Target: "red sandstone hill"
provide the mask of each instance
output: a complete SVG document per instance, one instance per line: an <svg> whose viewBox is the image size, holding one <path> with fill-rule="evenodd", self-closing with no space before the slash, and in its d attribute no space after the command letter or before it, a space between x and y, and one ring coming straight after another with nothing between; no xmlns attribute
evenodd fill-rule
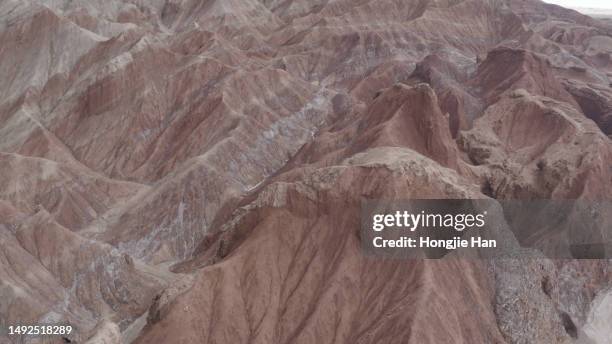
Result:
<svg viewBox="0 0 612 344"><path fill-rule="evenodd" d="M0 2L0 328L12 324L71 323L77 330L63 338L12 338L0 329L0 343L572 343L605 343L610 336L607 290L612 284L612 269L608 261L538 260L390 260L363 255L359 233L361 202L370 199L451 198L607 200L612 194L612 25L573 11L534 0L148 0L5 0Z"/></svg>

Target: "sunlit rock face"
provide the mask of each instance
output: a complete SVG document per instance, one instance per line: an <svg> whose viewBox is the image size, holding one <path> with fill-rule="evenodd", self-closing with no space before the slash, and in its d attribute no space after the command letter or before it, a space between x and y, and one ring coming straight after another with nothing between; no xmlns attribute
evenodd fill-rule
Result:
<svg viewBox="0 0 612 344"><path fill-rule="evenodd" d="M360 203L366 199L458 198L606 200L612 195L612 24L535 0L288 0L173 0L135 1L7 0L0 2L0 325L70 323L76 330L63 338L30 338L24 342L161 343L543 343L595 342L609 335L604 325L609 318L612 269L607 261L387 260L363 256L360 247ZM21 343L0 330L0 342Z"/></svg>

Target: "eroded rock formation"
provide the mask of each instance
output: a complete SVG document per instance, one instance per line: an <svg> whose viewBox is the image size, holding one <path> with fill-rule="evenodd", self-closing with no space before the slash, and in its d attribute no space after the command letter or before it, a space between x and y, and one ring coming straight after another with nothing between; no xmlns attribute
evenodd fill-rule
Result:
<svg viewBox="0 0 612 344"><path fill-rule="evenodd" d="M119 343L569 343L575 340L599 340L607 335L596 316L605 316L612 270L608 261L535 260L388 260L364 255L360 247L360 204L365 199L458 198L606 200L612 193L612 82L612 25L538 0L242 0L133 0L5 0L0 3L0 324L72 323L76 331L64 338L54 337L45 342ZM0 333L0 342L21 343L20 339Z"/></svg>

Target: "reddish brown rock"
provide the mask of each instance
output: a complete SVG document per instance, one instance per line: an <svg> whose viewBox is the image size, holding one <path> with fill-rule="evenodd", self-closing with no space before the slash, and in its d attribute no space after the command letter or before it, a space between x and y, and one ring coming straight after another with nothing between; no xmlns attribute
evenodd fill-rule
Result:
<svg viewBox="0 0 612 344"><path fill-rule="evenodd" d="M558 343L608 337L597 325L612 271L606 261L386 260L365 256L360 250L359 219L361 200L373 198L534 198L603 200L611 195L610 86L612 44L610 24L537 0L371 0L245 0L94 1L4 0L0 8L0 323L73 323L78 329L68 340L93 343L226 343L447 343Z"/></svg>
<svg viewBox="0 0 612 344"><path fill-rule="evenodd" d="M570 103L574 105L574 100L554 74L551 63L546 57L527 51L501 47L489 52L486 59L478 66L478 70L471 82L478 90L488 105L496 103L504 94L520 88L525 89L533 94L540 95Z"/></svg>
<svg viewBox="0 0 612 344"><path fill-rule="evenodd" d="M484 264L456 260L442 261L416 261L386 260L364 257L361 252L358 233L361 198L446 197L477 197L478 193L451 170L447 169L409 149L401 148L376 148L355 156L339 166L292 173L291 181L279 181L263 189L256 200L244 208L237 219L224 228L228 255L219 257L224 261L198 271L194 286L176 299L163 318L150 325L138 342L143 343L159 341L195 342L211 340L262 343L272 342L281 343L341 342L354 343L392 342L399 339L423 343L435 343L456 340L474 340L478 342L503 342L490 308L493 296ZM439 331L425 330L430 322L447 324ZM397 278L405 279L404 283L388 283ZM464 309L476 310L465 314Z"/></svg>

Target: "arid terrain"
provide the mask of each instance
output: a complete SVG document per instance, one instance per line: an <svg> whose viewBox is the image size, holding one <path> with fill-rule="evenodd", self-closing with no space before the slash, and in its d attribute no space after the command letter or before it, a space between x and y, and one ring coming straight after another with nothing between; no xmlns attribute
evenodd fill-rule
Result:
<svg viewBox="0 0 612 344"><path fill-rule="evenodd" d="M533 0L0 0L0 343L88 343L92 344L165 343L348 343L536 343L612 344L612 260L485 259L399 260L365 256L360 247L360 204L367 199L499 199L608 200L612 194L612 22ZM6 327L19 324L72 324L76 331L62 337L8 336Z"/></svg>

